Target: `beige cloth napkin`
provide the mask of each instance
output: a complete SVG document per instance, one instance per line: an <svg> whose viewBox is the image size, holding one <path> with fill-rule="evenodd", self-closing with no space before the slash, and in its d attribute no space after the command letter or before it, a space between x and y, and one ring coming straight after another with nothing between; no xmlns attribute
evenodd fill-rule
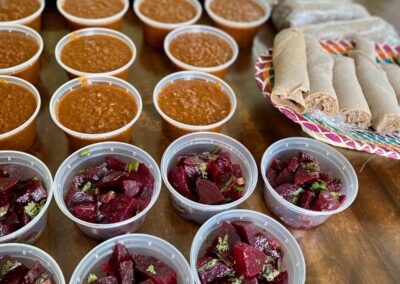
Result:
<svg viewBox="0 0 400 284"><path fill-rule="evenodd" d="M355 38L356 49L361 52L362 52L371 59L371 60L376 61L376 55L375 42L372 41L364 37L357 35Z"/></svg>
<svg viewBox="0 0 400 284"><path fill-rule="evenodd" d="M289 107L297 112L302 113L305 111L304 93L309 92L310 86L307 68L306 49L304 35L301 31L294 29L288 29L280 32L274 39L273 61L274 71L274 85L271 96L272 102L278 105Z"/></svg>
<svg viewBox="0 0 400 284"><path fill-rule="evenodd" d="M398 103L400 103L400 66L399 66L396 64L381 64L381 66L385 72L387 76L389 81L393 88L395 92L397 97Z"/></svg>
<svg viewBox="0 0 400 284"><path fill-rule="evenodd" d="M344 56L336 55L332 55L334 60L333 75L333 83L339 103L339 112L346 123L356 125L362 128L368 128L371 124L372 117L369 107L365 98L360 84L357 78L354 60L351 58Z"/></svg>
<svg viewBox="0 0 400 284"><path fill-rule="evenodd" d="M374 129L380 132L388 132L400 130L400 108L397 101L396 95L383 69L373 60L362 52L355 50L349 52L349 55L355 60L357 76L371 111L372 117L372 125Z"/></svg>
<svg viewBox="0 0 400 284"><path fill-rule="evenodd" d="M306 38L307 69L310 83L310 92L304 95L307 110L311 110L315 109L320 110L329 116L333 116L337 114L339 110L339 107L336 94L333 85L333 68L334 62L330 54L326 51L323 48L317 40L307 35Z"/></svg>

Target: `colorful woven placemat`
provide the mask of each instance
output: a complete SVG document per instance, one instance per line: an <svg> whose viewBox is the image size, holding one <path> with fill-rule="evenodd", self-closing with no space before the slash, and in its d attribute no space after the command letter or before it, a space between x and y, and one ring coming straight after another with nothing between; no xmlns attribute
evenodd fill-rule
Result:
<svg viewBox="0 0 400 284"><path fill-rule="evenodd" d="M371 130L358 129L354 128L344 130L336 127L314 118L307 114L300 114L286 107L276 106L284 115L302 127L303 131L315 139L320 140L335 146L362 151L394 159L400 159L400 133L381 134ZM274 79L274 73L272 61L272 50L268 50L259 57L256 63L256 81L264 96L270 101L270 95L272 90ZM376 44L377 58L377 62L394 63L394 58L400 51L400 46L395 47L384 44ZM345 54L355 46L352 42L343 40L339 41L322 41L321 44L325 49L332 53L341 54Z"/></svg>

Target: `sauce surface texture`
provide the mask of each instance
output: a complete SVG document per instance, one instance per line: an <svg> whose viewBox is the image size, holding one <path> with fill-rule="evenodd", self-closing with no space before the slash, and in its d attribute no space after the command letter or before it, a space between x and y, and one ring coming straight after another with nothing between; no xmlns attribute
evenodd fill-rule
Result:
<svg viewBox="0 0 400 284"><path fill-rule="evenodd" d="M61 58L62 62L71 68L82 72L95 73L102 73L116 70L122 67L128 63L132 57L132 52L128 44L113 36L103 35L90 35L86 36L77 36L76 38L72 38L63 48L61 52Z"/></svg>
<svg viewBox="0 0 400 284"><path fill-rule="evenodd" d="M57 106L57 117L61 124L70 129L80 133L95 134L104 133L116 130L128 124L134 118L137 113L137 105L135 99L125 90L119 87L101 84L87 84L79 87L69 92L62 97Z"/></svg>
<svg viewBox="0 0 400 284"><path fill-rule="evenodd" d="M68 13L74 16L82 18L94 19L98 19L110 17L122 11L124 7L124 3L120 0L65 0L63 4L63 9Z"/></svg>
<svg viewBox="0 0 400 284"><path fill-rule="evenodd" d="M198 126L203 125L208 125L216 123L222 120L228 116L231 110L231 105L229 97L221 87L217 84L200 80L195 79L191 80L180 80L166 85L161 91L158 98L158 103L160 108L166 115L174 120L185 124Z"/></svg>
<svg viewBox="0 0 400 284"><path fill-rule="evenodd" d="M179 36L172 40L169 48L172 55L179 60L190 65L200 67L213 67L225 64L227 62L232 58L233 52L229 43L220 37L207 33L188 33Z"/></svg>
<svg viewBox="0 0 400 284"><path fill-rule="evenodd" d="M0 0L0 21L12 21L24 18L29 16L36 12L40 7L40 2L37 0Z"/></svg>
<svg viewBox="0 0 400 284"><path fill-rule="evenodd" d="M258 20L262 18L265 14L264 9L256 1L252 0L214 0L210 5L211 10L216 14L221 17L227 20L238 22L250 22Z"/></svg>
<svg viewBox="0 0 400 284"><path fill-rule="evenodd" d="M28 120L32 116L35 111L37 106L37 102L34 94L24 87L17 84L12 83L4 81L0 81L0 134L3 134L12 130L20 126Z"/></svg>
<svg viewBox="0 0 400 284"><path fill-rule="evenodd" d="M191 3L186 0L144 0L139 7L140 12L147 17L155 21L165 23L180 23L188 21L196 16L196 9Z"/></svg>

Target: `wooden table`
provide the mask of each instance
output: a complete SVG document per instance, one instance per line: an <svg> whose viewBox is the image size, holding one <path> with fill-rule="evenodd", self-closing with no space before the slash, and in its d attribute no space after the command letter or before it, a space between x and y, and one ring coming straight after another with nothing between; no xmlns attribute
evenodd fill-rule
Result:
<svg viewBox="0 0 400 284"><path fill-rule="evenodd" d="M346 150L340 150L350 160L359 176L360 187L358 197L350 209L330 219L318 228L306 231L291 230L303 250L307 263L307 283L399 283L400 271L400 170L400 163L393 160L371 156L367 154ZM259 34L255 41L253 49L241 51L239 59L225 79L235 89L238 99L238 111L226 127L224 133L236 138L247 146L259 164L263 153L270 144L285 137L304 136L299 127L287 119L264 100L256 86L254 78L254 63L258 55L271 45L275 31L269 23ZM141 93L144 104L143 113L137 124L132 143L146 150L159 162L164 151L170 142L162 131L161 117L156 113L152 103L153 88L160 79L173 71L164 53L150 47L143 43L139 22L130 9L123 26L123 32L132 38L138 47L138 57L131 71L129 80ZM45 49L42 59L41 80L38 86L43 100L43 105L38 120L38 138L30 152L43 160L54 174L61 163L71 152L64 134L51 120L48 108L49 101L54 91L69 79L54 59L54 49L57 41L70 31L60 15L52 5L45 9L42 32L45 42ZM58 262L68 281L75 268L83 256L99 243L85 236L69 219L65 217L53 201L50 209L47 228L36 245L50 253ZM183 220L172 210L168 197L167 190L164 186L159 199L150 212L141 232L158 236L172 243L188 258L192 240L199 226ZM398 16L398 0L378 1L360 1L371 6L373 12L387 17L400 31L400 20ZM256 192L242 207L269 214L262 197L262 181L260 177ZM208 23L205 16L201 22Z"/></svg>

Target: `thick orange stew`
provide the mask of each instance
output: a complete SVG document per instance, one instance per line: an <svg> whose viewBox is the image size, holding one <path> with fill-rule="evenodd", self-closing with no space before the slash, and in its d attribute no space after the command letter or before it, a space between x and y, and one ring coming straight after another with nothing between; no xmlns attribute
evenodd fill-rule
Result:
<svg viewBox="0 0 400 284"><path fill-rule="evenodd" d="M135 99L125 90L120 87L102 84L85 84L69 92L63 96L57 106L57 116L60 123L66 127L77 132L91 134L96 134L110 132L125 126L137 115L137 105Z"/></svg>
<svg viewBox="0 0 400 284"><path fill-rule="evenodd" d="M195 17L196 13L196 8L187 0L144 0L139 7L140 12L147 17L155 21L166 23L179 23L188 21Z"/></svg>
<svg viewBox="0 0 400 284"><path fill-rule="evenodd" d="M35 97L33 93L21 85L0 80L0 134L3 134L12 130L22 125L32 116L35 111L37 107L37 102Z"/></svg>
<svg viewBox="0 0 400 284"><path fill-rule="evenodd" d="M227 62L232 58L233 52L229 43L225 40L217 36L207 33L188 33L179 36L171 41L169 48L172 55L179 60L189 65L200 67L213 67L225 64Z"/></svg>
<svg viewBox="0 0 400 284"><path fill-rule="evenodd" d="M98 19L110 17L116 14L123 10L124 4L122 0L65 0L63 4L63 9L68 13L74 16L83 18L94 19Z"/></svg>
<svg viewBox="0 0 400 284"><path fill-rule="evenodd" d="M197 126L214 124L222 120L228 116L231 110L231 105L229 97L222 88L218 84L195 79L191 80L180 80L169 84L164 87L159 94L158 103L160 108L166 115L174 120L185 124Z"/></svg>
<svg viewBox="0 0 400 284"><path fill-rule="evenodd" d="M40 8L40 4L39 0L0 0L0 21L12 21L22 19L31 15L36 12Z"/></svg>
<svg viewBox="0 0 400 284"><path fill-rule="evenodd" d="M250 22L258 20L262 18L265 14L264 10L256 0L213 0L210 6L211 10L216 14L221 17L228 20L238 22Z"/></svg>
<svg viewBox="0 0 400 284"><path fill-rule="evenodd" d="M132 59L132 51L128 44L121 40L113 36L103 35L89 35L87 36L78 36L74 37L65 45L61 51L61 58L62 62L71 68L78 71L90 73L102 73L116 70L127 64Z"/></svg>

